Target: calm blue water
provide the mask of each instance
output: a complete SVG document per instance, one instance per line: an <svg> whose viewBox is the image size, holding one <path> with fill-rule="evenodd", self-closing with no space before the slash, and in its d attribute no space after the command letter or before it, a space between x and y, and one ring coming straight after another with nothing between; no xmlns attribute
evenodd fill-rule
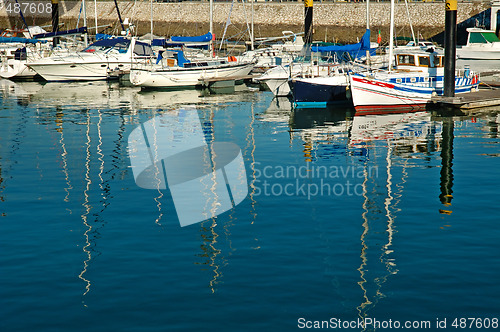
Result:
<svg viewBox="0 0 500 332"><path fill-rule="evenodd" d="M451 331L454 318L477 317L499 330L500 309L500 219L498 211L500 180L500 110L472 117L440 117L424 112L383 116L358 116L346 109L292 111L287 100L273 100L269 92L242 91L233 95L200 96L197 91L141 93L136 89L104 84L47 84L2 82L2 103L0 107L0 331L290 331L314 325L315 321L339 324L366 318L370 321L431 324L429 330L436 330L437 319ZM169 190L146 190L135 185L127 149L128 135L142 123L158 115L176 111L188 104L197 107L206 139L232 142L242 148L250 194L240 205L216 218L181 228ZM371 325L346 331L376 330Z"/></svg>

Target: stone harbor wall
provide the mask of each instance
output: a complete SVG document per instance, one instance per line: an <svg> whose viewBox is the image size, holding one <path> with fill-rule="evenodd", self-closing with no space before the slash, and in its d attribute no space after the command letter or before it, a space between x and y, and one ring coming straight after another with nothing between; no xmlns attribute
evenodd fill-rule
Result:
<svg viewBox="0 0 500 332"><path fill-rule="evenodd" d="M313 9L314 40L349 42L356 42L362 35L366 26L366 5L362 2L315 3ZM209 30L209 2L153 2L154 34L161 36L182 35L201 35ZM254 7L254 15L255 37L279 36L285 30L303 32L304 5L300 2L255 2ZM221 38L230 12L230 23L225 34L235 40L248 40L248 30L251 20L251 3L236 3L232 6L230 2L215 2L214 7L214 31L217 37ZM444 28L445 6L443 2L409 2L408 9L414 30L424 38L429 38L442 32ZM135 25L137 34L142 35L150 31L151 5L149 1L120 1L119 6L122 18L127 18ZM18 0L29 25L48 25L47 30L51 29L50 1ZM376 40L378 31L381 30L383 40L388 39L390 2L370 2L370 26L372 30L372 40ZM111 28L100 27L98 32L119 33L118 17L113 1L98 1L97 6L97 26L111 24ZM64 28L68 29L83 25L83 12L81 8L81 1L60 1L60 22L64 22ZM16 9L14 0L0 0L0 28L22 27L22 21ZM457 22L463 22L489 9L489 2L459 2ZM396 35L401 36L410 36L409 20L404 2L397 2L396 7ZM94 2L86 0L86 14L89 28L95 26L95 15Z"/></svg>

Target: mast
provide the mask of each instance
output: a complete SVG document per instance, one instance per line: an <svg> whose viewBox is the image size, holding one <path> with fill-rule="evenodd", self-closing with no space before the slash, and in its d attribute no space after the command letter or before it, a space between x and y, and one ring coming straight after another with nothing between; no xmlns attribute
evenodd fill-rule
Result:
<svg viewBox="0 0 500 332"><path fill-rule="evenodd" d="M210 0L209 5L209 21L210 19L209 31L212 37L211 44L210 42L210 47L211 51L210 52L210 56L213 57L214 49L214 41L213 22L213 0Z"/></svg>
<svg viewBox="0 0 500 332"><path fill-rule="evenodd" d="M153 0L151 0L150 3L150 23L151 39L151 44L152 46L153 38Z"/></svg>
<svg viewBox="0 0 500 332"><path fill-rule="evenodd" d="M366 0L366 28L367 30L370 29L370 12L369 8L370 8L369 0Z"/></svg>
<svg viewBox="0 0 500 332"><path fill-rule="evenodd" d="M87 20L86 9L86 5L85 0L82 0L83 18L85 28L86 26L87 28ZM88 33L85 33L84 36L84 46L87 47L88 45ZM94 14L97 16L97 13Z"/></svg>
<svg viewBox="0 0 500 332"><path fill-rule="evenodd" d="M95 20L95 31L96 29L95 33L97 37L98 32L98 28L97 13L97 0L94 0Z"/></svg>
<svg viewBox="0 0 500 332"><path fill-rule="evenodd" d="M390 15L390 30L389 51L389 71L392 71L393 67L393 63L394 49L393 51L394 45L394 18L395 0L391 0Z"/></svg>
<svg viewBox="0 0 500 332"><path fill-rule="evenodd" d="M370 12L369 7L370 9L369 0L366 0L366 30L369 30L370 28ZM369 67L370 65L370 49L366 50L366 63Z"/></svg>
<svg viewBox="0 0 500 332"><path fill-rule="evenodd" d="M252 10L251 17L251 50L254 50L254 4L255 0L251 0L251 12Z"/></svg>
<svg viewBox="0 0 500 332"><path fill-rule="evenodd" d="M57 0L51 0L52 20L52 32L55 34L53 38L53 47L56 47L59 43L59 38L55 36L59 30L59 7L58 9L59 1ZM16 0L16 4L17 2L17 0ZM28 30L29 32L29 27Z"/></svg>

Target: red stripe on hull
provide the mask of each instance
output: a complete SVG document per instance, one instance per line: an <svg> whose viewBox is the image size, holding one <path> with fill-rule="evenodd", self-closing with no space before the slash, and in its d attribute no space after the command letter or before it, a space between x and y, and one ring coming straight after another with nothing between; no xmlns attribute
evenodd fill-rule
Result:
<svg viewBox="0 0 500 332"><path fill-rule="evenodd" d="M411 105L370 105L356 106L354 107L356 111L356 115L379 115L388 114L403 113L407 113L421 111L426 109L426 104L413 104Z"/></svg>

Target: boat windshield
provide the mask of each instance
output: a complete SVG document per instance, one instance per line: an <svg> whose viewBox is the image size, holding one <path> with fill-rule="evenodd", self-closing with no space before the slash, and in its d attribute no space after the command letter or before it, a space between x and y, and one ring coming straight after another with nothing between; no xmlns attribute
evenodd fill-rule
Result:
<svg viewBox="0 0 500 332"><path fill-rule="evenodd" d="M136 42L134 48L134 54L140 56L151 56L154 54L152 49L150 45L146 43L138 42Z"/></svg>
<svg viewBox="0 0 500 332"><path fill-rule="evenodd" d="M126 52L130 44L130 40L125 38L115 38L99 40L90 45L81 52L87 52L91 53L96 52L108 52L112 49L118 50L121 54Z"/></svg>

